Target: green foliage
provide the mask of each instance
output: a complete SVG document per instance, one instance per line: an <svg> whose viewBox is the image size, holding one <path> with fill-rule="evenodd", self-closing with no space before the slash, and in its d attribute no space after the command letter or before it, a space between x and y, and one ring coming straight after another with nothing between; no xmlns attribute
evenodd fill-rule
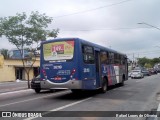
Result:
<svg viewBox="0 0 160 120"><path fill-rule="evenodd" d="M149 63L147 63L143 66L146 68L152 68L152 65Z"/></svg>
<svg viewBox="0 0 160 120"><path fill-rule="evenodd" d="M141 58L138 59L138 64L142 66L143 66L147 63L149 63L149 59L145 57Z"/></svg>
<svg viewBox="0 0 160 120"><path fill-rule="evenodd" d="M139 58L138 60L138 64L142 66L144 66L148 68L150 67L150 68L154 66L154 64L159 63L160 63L160 58L155 58L151 59L144 57L143 58Z"/></svg>
<svg viewBox="0 0 160 120"><path fill-rule="evenodd" d="M21 14L17 13L16 16L2 17L0 19L0 37L5 36L8 40L11 43L16 46L20 51L22 58L23 67L25 68L25 61L23 57L23 50L21 50L19 49L23 49L25 47L29 47L35 43L38 45L39 42L43 40L46 40L47 37L57 37L59 31L58 29L48 30L47 31L48 24L51 24L53 19L52 18L47 16L44 14L40 14L40 13L36 11L37 12L31 12L30 16L28 18L27 16L25 12L24 12ZM30 89L29 74L30 69L25 69L28 79L28 89L29 87ZM30 60L34 60L30 67L31 69L36 59L32 59L33 55L31 54L28 59ZM35 56L34 56L35 58L37 57ZM34 51L33 52L34 54Z"/></svg>
<svg viewBox="0 0 160 120"><path fill-rule="evenodd" d="M160 58L154 58L152 59L151 59L150 63L152 66L157 63L160 63Z"/></svg>
<svg viewBox="0 0 160 120"><path fill-rule="evenodd" d="M56 38L58 34L58 29L49 30L45 29L49 26L47 25L52 23L52 18L47 16L44 14L39 14L39 12L35 11L37 12L31 12L31 14L28 18L25 12L21 14L17 13L16 16L12 16L0 18L0 38L2 35L6 36L10 43L13 43L11 44L16 45L17 48L23 48L23 46L29 46L34 43L37 43L42 40L46 40L46 38L50 36Z"/></svg>
<svg viewBox="0 0 160 120"><path fill-rule="evenodd" d="M1 49L0 52L4 57L4 59L7 59L8 57L8 49Z"/></svg>

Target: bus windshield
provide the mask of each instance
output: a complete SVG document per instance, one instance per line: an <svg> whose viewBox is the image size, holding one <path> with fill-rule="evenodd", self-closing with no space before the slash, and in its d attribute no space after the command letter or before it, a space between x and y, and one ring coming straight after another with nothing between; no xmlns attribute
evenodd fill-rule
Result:
<svg viewBox="0 0 160 120"><path fill-rule="evenodd" d="M73 58L74 50L74 41L72 40L70 41L62 41L47 43L43 45L43 52L44 60L49 61L65 60L71 60Z"/></svg>

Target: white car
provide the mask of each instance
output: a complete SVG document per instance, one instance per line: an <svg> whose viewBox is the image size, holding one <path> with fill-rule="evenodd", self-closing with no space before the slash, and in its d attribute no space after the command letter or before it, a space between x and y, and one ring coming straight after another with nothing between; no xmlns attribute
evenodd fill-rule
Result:
<svg viewBox="0 0 160 120"><path fill-rule="evenodd" d="M128 77L131 77L131 72L128 72Z"/></svg>
<svg viewBox="0 0 160 120"><path fill-rule="evenodd" d="M131 78L143 78L144 76L141 70L132 70L131 74Z"/></svg>

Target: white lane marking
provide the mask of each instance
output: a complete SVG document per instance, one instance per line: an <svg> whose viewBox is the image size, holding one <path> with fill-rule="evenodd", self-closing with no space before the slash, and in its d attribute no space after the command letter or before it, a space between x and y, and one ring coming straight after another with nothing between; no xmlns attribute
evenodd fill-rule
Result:
<svg viewBox="0 0 160 120"><path fill-rule="evenodd" d="M157 112L160 112L160 102L157 109ZM154 117L153 120L158 120L158 117Z"/></svg>
<svg viewBox="0 0 160 120"><path fill-rule="evenodd" d="M32 89L28 89L26 90L22 90L14 91L10 92L0 93L0 96L3 95L11 94L16 93L29 91L32 91Z"/></svg>
<svg viewBox="0 0 160 120"><path fill-rule="evenodd" d="M74 102L72 103L58 108L50 110L51 111L58 111L71 106L75 105L88 100L92 98L93 97L90 97L76 102Z"/></svg>
<svg viewBox="0 0 160 120"><path fill-rule="evenodd" d="M55 96L61 94L67 93L71 91L66 92L68 91L64 91L62 92L57 93L44 96L34 98L21 101L19 101L15 102L2 105L0 105L0 107L3 107L16 104L19 103L27 102L30 101L43 98L51 96Z"/></svg>
<svg viewBox="0 0 160 120"><path fill-rule="evenodd" d="M43 113L42 116L50 113L54 111L58 111L64 109L68 107L73 106L80 103L88 100L92 98L93 97L90 97L76 102L75 102L62 106L48 111L48 112ZM23 120L30 120L38 118L39 117L32 117L28 118Z"/></svg>

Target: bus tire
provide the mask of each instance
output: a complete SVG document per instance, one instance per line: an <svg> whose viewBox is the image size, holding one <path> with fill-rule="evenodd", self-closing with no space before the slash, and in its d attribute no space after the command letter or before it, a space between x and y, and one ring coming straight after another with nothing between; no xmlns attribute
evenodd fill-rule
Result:
<svg viewBox="0 0 160 120"><path fill-rule="evenodd" d="M101 93L106 93L107 89L108 91L108 86L107 79L105 78L103 78L103 81L102 86L100 90Z"/></svg>
<svg viewBox="0 0 160 120"><path fill-rule="evenodd" d="M41 89L36 88L35 91L36 93L40 93Z"/></svg>

